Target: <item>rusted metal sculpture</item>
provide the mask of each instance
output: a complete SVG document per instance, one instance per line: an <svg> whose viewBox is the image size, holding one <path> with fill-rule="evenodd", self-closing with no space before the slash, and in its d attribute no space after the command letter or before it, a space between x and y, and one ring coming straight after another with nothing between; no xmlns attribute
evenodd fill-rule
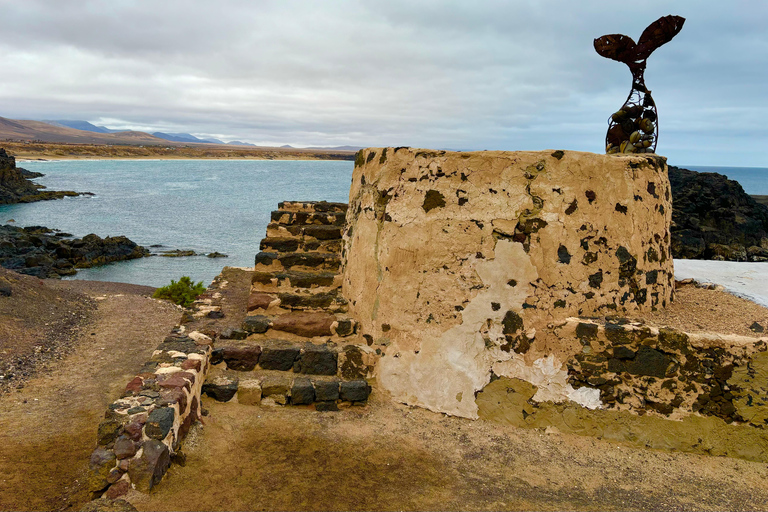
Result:
<svg viewBox="0 0 768 512"><path fill-rule="evenodd" d="M627 64L633 76L632 89L622 108L611 116L606 137L606 150L607 154L626 153L655 153L658 136L658 115L655 103L643 80L647 59L653 51L673 39L682 29L685 19L679 16L668 15L660 18L648 26L636 44L630 37L620 34L608 34L594 40L594 48L601 56Z"/></svg>

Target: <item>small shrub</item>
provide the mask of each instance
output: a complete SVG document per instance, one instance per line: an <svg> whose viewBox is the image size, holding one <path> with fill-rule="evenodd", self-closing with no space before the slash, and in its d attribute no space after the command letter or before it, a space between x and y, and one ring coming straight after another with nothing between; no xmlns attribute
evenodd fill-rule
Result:
<svg viewBox="0 0 768 512"><path fill-rule="evenodd" d="M203 293L206 289L201 282L194 284L189 276L182 276L178 282L172 280L171 284L157 289L153 294L153 298L166 299L184 307L189 307L199 295Z"/></svg>

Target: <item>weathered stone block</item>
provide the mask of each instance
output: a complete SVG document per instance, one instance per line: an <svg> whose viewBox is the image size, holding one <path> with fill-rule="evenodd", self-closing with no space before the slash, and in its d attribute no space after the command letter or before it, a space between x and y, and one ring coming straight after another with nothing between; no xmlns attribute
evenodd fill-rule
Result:
<svg viewBox="0 0 768 512"><path fill-rule="evenodd" d="M300 312L293 312L274 317L272 324L272 328L277 331L287 332L307 337L322 336L328 336L332 334L331 327L336 320L334 316L328 313Z"/></svg>
<svg viewBox="0 0 768 512"><path fill-rule="evenodd" d="M144 443L141 456L130 460L128 472L132 484L141 492L147 493L160 481L170 465L170 452L167 446L158 440L152 439Z"/></svg>
<svg viewBox="0 0 768 512"><path fill-rule="evenodd" d="M117 498L126 494L131 488L130 483L126 480L121 480L117 482L112 484L106 492L104 496L105 498L113 500Z"/></svg>
<svg viewBox="0 0 768 512"><path fill-rule="evenodd" d="M370 393L370 388L365 380L355 380L353 381L342 381L340 384L340 391L339 393L341 400L357 402L367 400Z"/></svg>
<svg viewBox="0 0 768 512"><path fill-rule="evenodd" d="M251 293L248 298L247 311L249 312L253 311L257 309L261 309L266 310L274 302L276 302L276 296L264 293Z"/></svg>
<svg viewBox="0 0 768 512"><path fill-rule="evenodd" d="M292 385L291 378L279 376L268 376L261 382L262 390L262 397L287 397L290 391Z"/></svg>
<svg viewBox="0 0 768 512"><path fill-rule="evenodd" d="M339 399L339 381L315 381L314 384L316 400L319 402L330 402Z"/></svg>
<svg viewBox="0 0 768 512"><path fill-rule="evenodd" d="M220 339L224 339L243 340L247 338L248 333L241 329L228 328L222 331L220 335ZM215 362L211 364L216 364Z"/></svg>
<svg viewBox="0 0 768 512"><path fill-rule="evenodd" d="M113 419L108 419L100 423L98 427L97 440L98 444L102 446L110 446L116 439L122 426L122 423Z"/></svg>
<svg viewBox="0 0 768 512"><path fill-rule="evenodd" d="M315 399L315 393L314 388L310 380L306 378L298 378L294 380L291 390L291 403L295 405L307 405L313 403Z"/></svg>
<svg viewBox="0 0 768 512"><path fill-rule="evenodd" d="M323 402L317 402L315 405L316 410L321 412L325 412L338 411L338 404L334 401L325 401Z"/></svg>
<svg viewBox="0 0 768 512"><path fill-rule="evenodd" d="M221 402L226 402L232 399L235 395L238 388L239 380L236 376L218 375L213 377L209 377L203 385L202 388L202 393L207 395Z"/></svg>
<svg viewBox="0 0 768 512"><path fill-rule="evenodd" d="M298 369L299 373L318 375L336 375L337 369L337 362L338 356L336 352L331 350L324 346L307 345L299 357L298 362Z"/></svg>
<svg viewBox="0 0 768 512"><path fill-rule="evenodd" d="M237 391L237 395L238 403L245 405L259 405L262 398L262 388L260 382L255 379L247 379L245 380L241 380Z"/></svg>
<svg viewBox="0 0 768 512"><path fill-rule="evenodd" d="M299 347L286 342L285 343L273 342L272 344L263 346L259 364L262 369L269 370L287 371L292 369L295 361L299 357L300 351Z"/></svg>
<svg viewBox="0 0 768 512"><path fill-rule="evenodd" d="M340 375L343 379L350 380L363 379L367 377L368 371L368 367L364 362L362 350L358 346L350 345L345 346L341 355L342 362L340 362Z"/></svg>
<svg viewBox="0 0 768 512"><path fill-rule="evenodd" d="M265 333L270 327L271 322L271 318L266 316L260 315L250 315L252 316L247 316L242 325L243 330L249 333Z"/></svg>
<svg viewBox="0 0 768 512"><path fill-rule="evenodd" d="M109 483L107 479L112 468L114 468L117 460L114 451L99 447L93 451L90 458L88 478L88 488L92 491L98 491L105 488Z"/></svg>
<svg viewBox="0 0 768 512"><path fill-rule="evenodd" d="M116 442L113 450L118 460L132 457L136 454L137 450L137 446L129 437L125 437L121 436Z"/></svg>
<svg viewBox="0 0 768 512"><path fill-rule="evenodd" d="M240 345L236 346L231 346L223 347L223 359L226 363L228 369L239 371L252 371L258 363L262 352L261 347L256 345Z"/></svg>

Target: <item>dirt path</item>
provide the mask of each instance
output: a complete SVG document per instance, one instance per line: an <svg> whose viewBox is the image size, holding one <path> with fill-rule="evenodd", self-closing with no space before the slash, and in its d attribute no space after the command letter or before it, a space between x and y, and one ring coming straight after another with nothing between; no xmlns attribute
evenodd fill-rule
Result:
<svg viewBox="0 0 768 512"><path fill-rule="evenodd" d="M120 395L123 387L178 320L181 313L175 306L149 298L152 288L112 283L72 282L46 282L52 289L63 288L84 293L96 301L96 310L75 336L68 355L51 363L47 369L25 383L24 387L0 397L0 510L41 510L78 509L90 498L83 484L90 453L95 445L96 429L108 404Z"/></svg>
<svg viewBox="0 0 768 512"><path fill-rule="evenodd" d="M298 408L259 407L203 401L210 413L203 428L195 429L185 445L186 467L172 466L161 485L148 496L131 493L128 498L139 510L763 510L768 509L768 465L739 460L645 450L578 436L502 427L481 421L462 420L387 402L380 393L372 394L372 403L364 408L353 407L337 413L321 413Z"/></svg>

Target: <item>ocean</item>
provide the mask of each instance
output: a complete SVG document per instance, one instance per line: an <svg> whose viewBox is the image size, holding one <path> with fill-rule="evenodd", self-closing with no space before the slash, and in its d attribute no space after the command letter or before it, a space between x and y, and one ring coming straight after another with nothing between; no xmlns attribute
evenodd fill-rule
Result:
<svg viewBox="0 0 768 512"><path fill-rule="evenodd" d="M200 253L218 252L228 254L228 258L210 258L199 256L174 258L155 256L81 270L72 278L162 286L185 275L207 286L224 266L252 266L272 210L276 210L279 202L287 200L321 200L347 202L354 163L350 161L164 160L120 160L21 162L19 167L46 174L34 181L53 190L71 190L95 193L93 197L85 196L25 204L0 205L0 223L13 219L16 226L42 225L81 237L92 232L102 237L124 235L142 246L163 245L150 250L190 249Z"/></svg>
<svg viewBox="0 0 768 512"><path fill-rule="evenodd" d="M171 258L157 256L81 270L72 278L162 286L185 275L207 286L224 266L252 266L272 210L284 200L321 200L347 202L353 167L352 161L158 160L138 161L114 160L23 162L19 166L47 175L35 181L53 190L73 190L96 195L17 205L0 205L0 223L13 219L16 226L43 225L81 237L93 232L101 237L123 235L146 247L158 244L164 247L151 250L191 249L199 253L221 252L229 257L212 259L202 256ZM681 166L696 171L721 173L739 182L748 194L768 195L768 169L719 167Z"/></svg>

